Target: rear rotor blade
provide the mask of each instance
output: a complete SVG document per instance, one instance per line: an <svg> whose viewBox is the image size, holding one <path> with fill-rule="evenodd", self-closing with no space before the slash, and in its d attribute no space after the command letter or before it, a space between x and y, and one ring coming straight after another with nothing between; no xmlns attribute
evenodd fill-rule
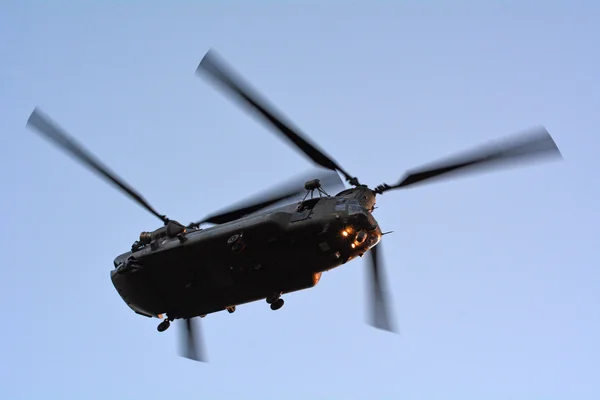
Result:
<svg viewBox="0 0 600 400"><path fill-rule="evenodd" d="M36 107L27 121L27 126L34 129L52 142L92 170L116 186L148 211L160 219L166 224L168 220L165 216L160 214L139 194L114 173L112 172L95 157L81 145L79 144L64 131L60 128Z"/></svg>
<svg viewBox="0 0 600 400"><path fill-rule="evenodd" d="M390 186L385 184L378 187L375 191L381 193L387 190L406 187L429 180L446 177L460 173L473 172L487 168L507 166L520 161L530 161L544 157L552 157L563 158L555 142L545 128L540 128L474 150L460 154L448 159L417 169L408 171L404 178L394 185Z"/></svg>
<svg viewBox="0 0 600 400"><path fill-rule="evenodd" d="M278 112L247 83L221 60L214 50L209 50L200 63L196 72L199 73L203 71L209 75L214 81L230 91L245 106L257 112L280 133L295 145L318 165L328 169L340 171L349 182L356 180L344 170L329 156L308 141L298 128L293 127L291 123L286 121L284 117Z"/></svg>
<svg viewBox="0 0 600 400"><path fill-rule="evenodd" d="M209 215L202 220L192 224L189 226L197 226L203 223L221 224L242 218L243 216L254 213L281 201L297 196L299 197L306 193L307 189L304 186L307 181L314 179L319 179L322 187L332 189L339 187L344 188L343 182L337 173L333 171L320 170L318 173L306 174L302 177L293 178L287 183L283 184L252 200L247 200L229 210L224 210L220 212Z"/></svg>
<svg viewBox="0 0 600 400"><path fill-rule="evenodd" d="M370 260L369 267L369 277L368 286L370 293L370 308L369 322L373 327L391 332L395 332L395 328L388 309L389 300L386 294L386 289L385 280L383 277L383 268L381 265L378 252L381 244L377 244L375 247L371 248L368 252Z"/></svg>
<svg viewBox="0 0 600 400"><path fill-rule="evenodd" d="M181 334L180 347L181 345L180 354L181 356L195 361L203 362L207 361L203 350L202 341L200 337L200 329L194 318L189 319L185 319L183 326L180 328Z"/></svg>

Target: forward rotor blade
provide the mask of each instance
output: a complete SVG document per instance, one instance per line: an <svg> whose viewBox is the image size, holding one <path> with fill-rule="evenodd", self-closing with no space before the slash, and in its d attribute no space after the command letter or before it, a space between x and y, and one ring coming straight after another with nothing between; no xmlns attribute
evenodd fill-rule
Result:
<svg viewBox="0 0 600 400"><path fill-rule="evenodd" d="M200 337L200 330L194 318L189 319L185 319L185 324L180 329L182 337L180 343L181 347L180 352L180 356L196 361L203 362L207 361L203 350L202 341Z"/></svg>
<svg viewBox="0 0 600 400"><path fill-rule="evenodd" d="M245 106L259 113L267 121L280 133L295 145L317 164L327 169L338 170L345 176L346 180L350 181L354 178L344 170L329 156L308 141L303 133L289 122L278 112L247 83L221 60L214 50L209 50L200 63L196 71L198 74L203 71L209 75L214 81L230 91Z"/></svg>
<svg viewBox="0 0 600 400"><path fill-rule="evenodd" d="M388 299L385 290L385 280L383 277L383 268L381 265L378 252L381 244L378 244L367 252L370 257L369 274L370 276L368 284L370 292L370 300L371 306L369 323L374 327L385 331L395 332L393 321L388 310Z"/></svg>
<svg viewBox="0 0 600 400"><path fill-rule="evenodd" d="M52 142L92 170L112 183L124 192L135 201L166 224L168 220L165 216L160 214L154 209L149 204L146 200L119 177L105 166L95 157L81 145L79 144L64 131L60 128L37 108L35 108L27 121L27 126L34 129Z"/></svg>
<svg viewBox="0 0 600 400"><path fill-rule="evenodd" d="M392 189L406 187L431 179L444 177L466 172L473 172L487 168L505 166L521 161L530 161L544 157L552 157L563 158L555 142L545 128L539 128L477 149L457 155L453 157L416 170L409 171L399 183L393 186L383 185L376 189L379 193Z"/></svg>
<svg viewBox="0 0 600 400"><path fill-rule="evenodd" d="M307 181L315 179L319 179L322 188L328 189L341 188L345 187L337 172L323 170L309 174L305 174L301 177L297 177L271 190L252 200L247 200L229 210L225 210L208 216L202 220L190 225L197 225L204 223L222 224L228 222L241 218L246 215L256 212L279 202L296 196L300 197L308 191L304 186Z"/></svg>

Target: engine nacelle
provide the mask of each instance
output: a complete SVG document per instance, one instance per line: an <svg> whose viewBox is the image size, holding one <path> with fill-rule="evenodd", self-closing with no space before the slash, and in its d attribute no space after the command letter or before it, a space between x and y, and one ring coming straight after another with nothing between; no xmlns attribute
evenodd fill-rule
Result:
<svg viewBox="0 0 600 400"><path fill-rule="evenodd" d="M166 225L154 231L150 232L144 232L140 233L139 240L135 242L131 249L134 251L153 242L157 240L165 237L172 238L178 237L186 232L186 228L182 225L176 221L169 221Z"/></svg>

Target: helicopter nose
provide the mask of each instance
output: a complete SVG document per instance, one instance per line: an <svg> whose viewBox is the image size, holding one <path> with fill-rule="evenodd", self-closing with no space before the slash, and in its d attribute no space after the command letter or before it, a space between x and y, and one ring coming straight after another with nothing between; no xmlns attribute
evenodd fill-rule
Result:
<svg viewBox="0 0 600 400"><path fill-rule="evenodd" d="M371 232L368 238L368 247L371 248L378 244L380 241L382 236L382 232L378 226L373 232Z"/></svg>
<svg viewBox="0 0 600 400"><path fill-rule="evenodd" d="M370 228L368 232L368 238L367 242L370 249L379 243L383 235L382 231L378 224L374 222L374 224L370 226Z"/></svg>

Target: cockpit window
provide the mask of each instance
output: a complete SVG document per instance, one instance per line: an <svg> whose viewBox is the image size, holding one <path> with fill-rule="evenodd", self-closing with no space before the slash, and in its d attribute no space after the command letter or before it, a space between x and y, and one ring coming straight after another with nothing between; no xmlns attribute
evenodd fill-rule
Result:
<svg viewBox="0 0 600 400"><path fill-rule="evenodd" d="M335 209L335 211L344 211L346 210L346 206L347 200L343 198L336 200Z"/></svg>
<svg viewBox="0 0 600 400"><path fill-rule="evenodd" d="M363 213L366 211L362 205L357 201L355 200L350 200L348 206L348 210L349 214L352 214Z"/></svg>

